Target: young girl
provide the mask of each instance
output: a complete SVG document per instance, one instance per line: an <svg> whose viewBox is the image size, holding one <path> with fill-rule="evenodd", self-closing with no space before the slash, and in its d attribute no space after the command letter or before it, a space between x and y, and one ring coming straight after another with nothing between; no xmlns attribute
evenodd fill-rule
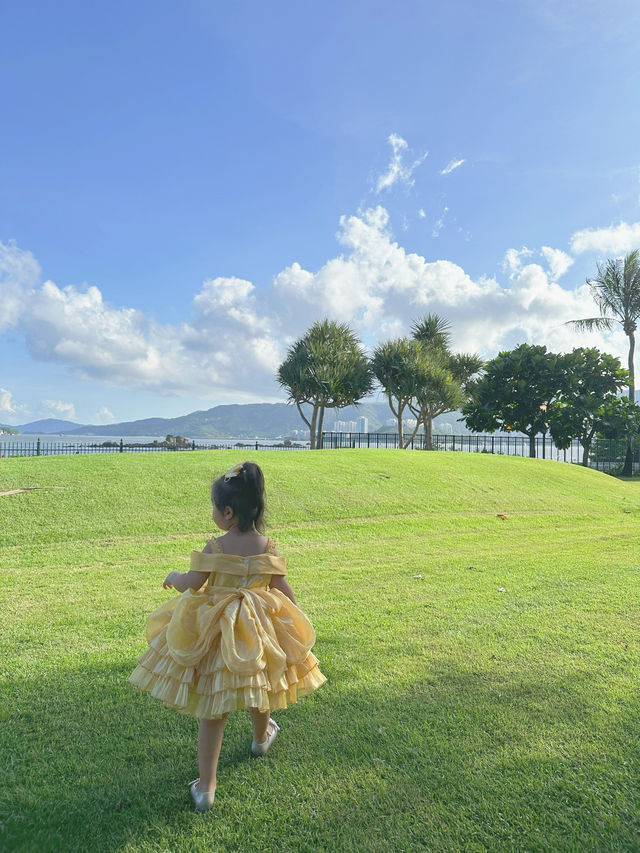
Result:
<svg viewBox="0 0 640 853"><path fill-rule="evenodd" d="M286 580L286 560L280 557L273 541L261 534L264 528L264 477L258 465L249 461L233 466L212 485L213 521L226 534L208 541L202 552L192 550L189 573L170 572L162 583L165 589L175 588L182 593L152 613L147 620L148 647L129 679L131 683L179 711L199 718L198 747L199 778L189 785L197 811L206 811L213 805L216 785L216 770L228 711L246 708L250 710L253 733L252 754L265 755L279 730L269 711L282 708L319 688L326 681L311 650L316 638L312 625L297 605L292 588Z"/></svg>

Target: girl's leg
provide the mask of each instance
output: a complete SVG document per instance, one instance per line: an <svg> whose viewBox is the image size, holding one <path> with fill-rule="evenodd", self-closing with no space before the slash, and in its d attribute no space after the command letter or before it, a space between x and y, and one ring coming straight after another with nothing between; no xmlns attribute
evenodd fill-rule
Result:
<svg viewBox="0 0 640 853"><path fill-rule="evenodd" d="M216 777L217 767L227 715L219 719L201 719L198 734L198 760L200 779L198 787L201 792L208 792L214 790L216 786Z"/></svg>
<svg viewBox="0 0 640 853"><path fill-rule="evenodd" d="M262 743L266 740L269 720L270 718L270 711L262 712L255 708L250 709L251 714L253 735L253 740L257 743Z"/></svg>

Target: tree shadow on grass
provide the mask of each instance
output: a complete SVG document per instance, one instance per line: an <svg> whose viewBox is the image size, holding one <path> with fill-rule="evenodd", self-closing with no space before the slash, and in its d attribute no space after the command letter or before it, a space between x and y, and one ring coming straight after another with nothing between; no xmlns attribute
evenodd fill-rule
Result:
<svg viewBox="0 0 640 853"><path fill-rule="evenodd" d="M126 683L132 665L55 671L10 686L0 737L4 771L0 799L0 847L9 851L80 851L153 850L190 851L332 851L633 850L639 848L637 795L640 749L637 732L638 698L612 703L584 676L538 682L521 673L515 681L454 668L445 661L434 661L428 679L366 684L335 675L317 694L276 715L283 730L271 753L261 761L250 758L250 728L246 714L230 715L219 768L219 788L213 812L203 816L192 812L186 783L196 775L195 721L172 712Z"/></svg>

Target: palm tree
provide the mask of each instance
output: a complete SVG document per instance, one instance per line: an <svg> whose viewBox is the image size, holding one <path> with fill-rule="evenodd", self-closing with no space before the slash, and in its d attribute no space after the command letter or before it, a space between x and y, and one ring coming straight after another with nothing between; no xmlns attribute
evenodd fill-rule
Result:
<svg viewBox="0 0 640 853"><path fill-rule="evenodd" d="M629 376L628 396L631 402L635 404L635 377L634 368L635 334L640 313L640 265L639 250L634 250L623 258L609 259L603 264L597 263L597 275L592 279L587 279L593 298L600 311L599 317L568 321L568 324L581 331L612 331L616 325L621 326L629 340L628 368ZM625 463L622 473L626 476L632 475L633 451L633 439L629 438Z"/></svg>

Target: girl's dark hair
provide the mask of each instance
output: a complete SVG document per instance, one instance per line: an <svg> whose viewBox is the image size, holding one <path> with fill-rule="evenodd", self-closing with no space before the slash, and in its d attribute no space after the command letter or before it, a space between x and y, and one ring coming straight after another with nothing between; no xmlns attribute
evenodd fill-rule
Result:
<svg viewBox="0 0 640 853"><path fill-rule="evenodd" d="M223 513L225 506L231 507L238 520L238 530L247 532L253 525L260 533L264 531L265 496L264 479L263 473L257 464L248 461L243 463L241 472L225 482L225 475L221 476L214 481L212 488L212 500L218 510Z"/></svg>

